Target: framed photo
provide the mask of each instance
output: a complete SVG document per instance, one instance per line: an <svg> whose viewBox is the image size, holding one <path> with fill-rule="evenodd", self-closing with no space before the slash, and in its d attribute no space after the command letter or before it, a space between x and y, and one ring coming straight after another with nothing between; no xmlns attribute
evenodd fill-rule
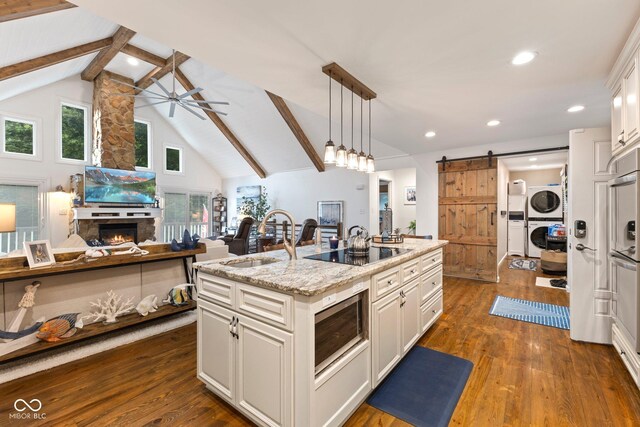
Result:
<svg viewBox="0 0 640 427"><path fill-rule="evenodd" d="M257 203L262 192L262 185L255 185L253 186L241 186L237 187L236 192L236 209L237 213L240 213L240 207L242 206L244 199L252 200Z"/></svg>
<svg viewBox="0 0 640 427"><path fill-rule="evenodd" d="M318 204L318 214L317 212L318 223L320 226L327 225L338 225L339 223L343 223L343 201L319 201Z"/></svg>
<svg viewBox="0 0 640 427"><path fill-rule="evenodd" d="M415 205L416 203L416 187L414 186L409 186L405 187L404 201L404 205Z"/></svg>
<svg viewBox="0 0 640 427"><path fill-rule="evenodd" d="M55 260L49 240L41 240L39 241L24 242L24 251L28 261L30 268L33 268L49 266L55 264Z"/></svg>

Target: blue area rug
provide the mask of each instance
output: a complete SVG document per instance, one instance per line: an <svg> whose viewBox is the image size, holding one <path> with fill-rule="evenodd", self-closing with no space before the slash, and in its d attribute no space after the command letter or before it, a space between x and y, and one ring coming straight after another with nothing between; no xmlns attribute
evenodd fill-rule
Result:
<svg viewBox="0 0 640 427"><path fill-rule="evenodd" d="M527 322L569 330L570 328L570 316L568 307L531 301L500 296L496 296L493 304L488 314Z"/></svg>
<svg viewBox="0 0 640 427"><path fill-rule="evenodd" d="M416 426L447 427L473 367L473 363L467 360L419 346L415 346L395 368L367 400L368 404Z"/></svg>

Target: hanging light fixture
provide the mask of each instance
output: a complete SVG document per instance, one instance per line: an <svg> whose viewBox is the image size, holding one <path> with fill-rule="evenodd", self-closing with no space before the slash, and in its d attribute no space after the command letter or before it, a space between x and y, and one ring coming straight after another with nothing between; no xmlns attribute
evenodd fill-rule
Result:
<svg viewBox="0 0 640 427"><path fill-rule="evenodd" d="M353 103L354 99L353 86L351 89L352 94L351 97L351 148L347 154L347 169L353 170L357 170L358 166L357 152L354 148L354 105Z"/></svg>
<svg viewBox="0 0 640 427"><path fill-rule="evenodd" d="M367 173L374 173L375 171L375 162L374 158L371 153L372 153L371 148L371 99L369 99L369 130L368 134L369 142L369 151L368 149L369 154L367 157Z"/></svg>
<svg viewBox="0 0 640 427"><path fill-rule="evenodd" d="M332 78L330 72L329 75L329 131L329 138L325 145L324 158L324 164L336 164L336 149L335 145L332 140L331 136L332 132Z"/></svg>
<svg viewBox="0 0 640 427"><path fill-rule="evenodd" d="M336 167L347 167L347 152L346 148L343 143L343 90L342 79L341 81L340 100L341 104L340 113L341 114L340 119L340 141L341 143L336 152Z"/></svg>
<svg viewBox="0 0 640 427"><path fill-rule="evenodd" d="M361 100L361 109L360 113L361 125L360 133L361 139L361 149L359 153L357 158L358 162L358 168L357 166L358 171L363 172L367 172L367 158L363 150L363 101L362 94L360 94Z"/></svg>

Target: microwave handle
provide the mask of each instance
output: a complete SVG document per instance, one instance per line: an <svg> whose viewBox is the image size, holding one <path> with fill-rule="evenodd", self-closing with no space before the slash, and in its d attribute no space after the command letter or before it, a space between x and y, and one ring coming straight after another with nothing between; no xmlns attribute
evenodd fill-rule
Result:
<svg viewBox="0 0 640 427"><path fill-rule="evenodd" d="M613 188L618 187L635 184L637 180L637 175L636 173L632 173L627 175L613 179L613 180L609 181L609 187Z"/></svg>
<svg viewBox="0 0 640 427"><path fill-rule="evenodd" d="M612 250L609 254L612 262L617 265L628 270L634 271L638 270L637 269L636 263L627 259L627 258L620 254Z"/></svg>

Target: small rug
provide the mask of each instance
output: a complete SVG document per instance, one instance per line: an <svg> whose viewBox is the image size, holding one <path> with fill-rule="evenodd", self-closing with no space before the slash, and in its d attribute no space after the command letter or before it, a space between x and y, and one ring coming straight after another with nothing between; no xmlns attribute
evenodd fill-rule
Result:
<svg viewBox="0 0 640 427"><path fill-rule="evenodd" d="M510 261L509 266L510 269L526 270L531 271L536 271L538 263L534 260L530 260L521 258L515 258Z"/></svg>
<svg viewBox="0 0 640 427"><path fill-rule="evenodd" d="M535 285L539 287L544 287L554 289L560 289L566 291L566 288L556 287L555 287L550 284L551 280L567 279L563 277L552 278L538 277L537 276Z"/></svg>
<svg viewBox="0 0 640 427"><path fill-rule="evenodd" d="M473 367L473 363L467 360L419 346L415 346L395 368L367 400L368 404L416 426L424 426L447 427Z"/></svg>
<svg viewBox="0 0 640 427"><path fill-rule="evenodd" d="M569 307L524 300L497 295L489 312L490 315L499 316L516 320L569 330L570 326Z"/></svg>

